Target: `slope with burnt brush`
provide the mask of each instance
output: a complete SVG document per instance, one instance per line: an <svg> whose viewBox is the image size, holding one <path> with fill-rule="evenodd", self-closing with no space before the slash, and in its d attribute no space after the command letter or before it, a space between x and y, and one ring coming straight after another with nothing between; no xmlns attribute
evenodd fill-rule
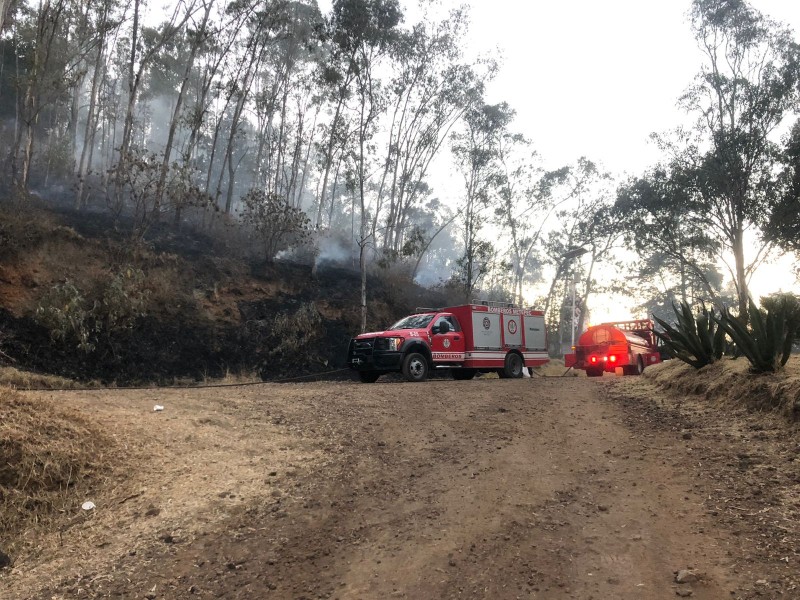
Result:
<svg viewBox="0 0 800 600"><path fill-rule="evenodd" d="M327 266L312 273L310 265L282 262L269 264L247 257L245 240L237 238L230 227L208 233L189 229L177 230L167 225L153 227L143 244L132 245L123 225L102 213L83 213L28 206L3 209L0 227L0 361L18 368L86 381L122 384L208 379L233 374L257 374L268 380L332 371L342 367L349 338L359 327L359 274L346 266ZM69 281L85 313L103 312L113 277L133 270L141 273L140 293L145 308L125 326L108 327L109 318L87 317L87 330L94 348L81 350L75 335L57 339L35 314L53 288ZM380 328L415 305L446 304L443 294L413 286L406 277L384 273L370 275L369 327Z"/></svg>

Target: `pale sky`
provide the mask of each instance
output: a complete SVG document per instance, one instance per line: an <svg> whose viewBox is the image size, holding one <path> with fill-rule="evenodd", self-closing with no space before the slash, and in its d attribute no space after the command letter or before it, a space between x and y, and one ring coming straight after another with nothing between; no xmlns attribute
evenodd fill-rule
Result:
<svg viewBox="0 0 800 600"><path fill-rule="evenodd" d="M490 86L490 101L507 100L517 111L516 127L532 139L544 159L555 167L584 155L616 174L638 174L658 159L658 151L649 141L650 132L662 132L680 124L685 117L675 104L700 68L702 57L693 38L686 15L691 3L687 0L557 0L472 0L471 48L487 50L497 46L504 56L502 73ZM788 0L751 0L752 7L800 32L800 2ZM445 5L458 3L445 0Z"/></svg>

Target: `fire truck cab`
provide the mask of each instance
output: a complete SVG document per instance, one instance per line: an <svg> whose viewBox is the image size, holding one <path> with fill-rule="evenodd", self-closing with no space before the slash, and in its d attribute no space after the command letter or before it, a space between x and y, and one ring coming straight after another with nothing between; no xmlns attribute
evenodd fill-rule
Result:
<svg viewBox="0 0 800 600"><path fill-rule="evenodd" d="M383 373L400 372L410 382L424 381L432 369L449 369L454 379L462 380L471 379L479 372L495 371L503 378L522 377L524 368L543 364L548 361L543 312L532 309L519 308L511 304L481 302L465 305L434 309L417 309L416 313L403 318L384 331L365 333L351 339L348 354L348 366L358 372L361 381L367 383L375 382Z"/></svg>

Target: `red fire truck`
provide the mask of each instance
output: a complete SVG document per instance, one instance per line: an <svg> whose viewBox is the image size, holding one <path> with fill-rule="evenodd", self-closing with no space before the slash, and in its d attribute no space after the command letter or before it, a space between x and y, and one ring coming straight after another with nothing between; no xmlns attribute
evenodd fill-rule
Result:
<svg viewBox="0 0 800 600"><path fill-rule="evenodd" d="M640 375L646 366L661 362L661 357L656 346L652 320L634 320L628 321L602 324L590 327L580 336L577 345L573 347L574 353L565 355L565 366L585 370L587 376L594 377L601 376L605 372L611 372L621 375Z"/></svg>
<svg viewBox="0 0 800 600"><path fill-rule="evenodd" d="M400 320L384 331L361 334L351 340L348 355L348 366L359 373L360 381L367 383L375 382L383 373L400 372L408 381L417 382L426 380L431 369L450 369L453 379L464 380L473 378L478 371L494 371L504 378L522 378L524 368L548 362L544 318L542 311L517 307L512 304L482 302L458 306L434 309L417 309L416 313Z"/></svg>

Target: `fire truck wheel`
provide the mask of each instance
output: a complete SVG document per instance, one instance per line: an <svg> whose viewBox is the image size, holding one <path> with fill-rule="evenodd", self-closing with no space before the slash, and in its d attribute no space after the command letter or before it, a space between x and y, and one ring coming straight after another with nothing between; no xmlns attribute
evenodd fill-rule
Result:
<svg viewBox="0 0 800 600"><path fill-rule="evenodd" d="M470 380L474 378L476 374L476 370L467 368L455 368L450 370L454 380Z"/></svg>
<svg viewBox="0 0 800 600"><path fill-rule="evenodd" d="M374 383L380 376L380 372L374 371L359 371L359 378L362 383Z"/></svg>
<svg viewBox="0 0 800 600"><path fill-rule="evenodd" d="M407 380L413 382L420 382L426 380L428 373L428 365L427 361L423 355L418 353L409 353L404 359L402 365L402 373Z"/></svg>
<svg viewBox="0 0 800 600"><path fill-rule="evenodd" d="M644 364L642 356L638 356L637 359L636 370L635 374L637 375L641 375L643 373L644 369Z"/></svg>
<svg viewBox="0 0 800 600"><path fill-rule="evenodd" d="M518 378L522 377L522 372L524 365L522 357L514 352L507 354L505 361L505 365L503 371L506 378Z"/></svg>
<svg viewBox="0 0 800 600"><path fill-rule="evenodd" d="M589 377L599 377L603 375L603 371L600 369L595 369L587 368L586 371L586 375Z"/></svg>

